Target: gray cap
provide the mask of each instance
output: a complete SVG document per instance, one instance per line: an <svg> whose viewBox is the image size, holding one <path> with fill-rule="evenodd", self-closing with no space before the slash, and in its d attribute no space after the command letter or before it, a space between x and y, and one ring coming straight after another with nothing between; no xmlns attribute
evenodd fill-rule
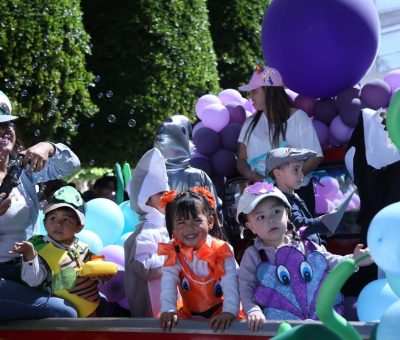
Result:
<svg viewBox="0 0 400 340"><path fill-rule="evenodd" d="M239 200L237 210L237 215L236 215L238 222L240 213L248 214L253 211L260 202L266 198L273 197L279 199L290 211L291 207L289 202L286 196L278 188L273 185L269 183L263 182L256 182L245 189Z"/></svg>
<svg viewBox="0 0 400 340"><path fill-rule="evenodd" d="M318 154L314 151L307 149L294 148L280 147L281 148L272 149L268 154L266 160L265 174L268 176L272 170L285 164L292 162L300 161L304 161L317 155Z"/></svg>

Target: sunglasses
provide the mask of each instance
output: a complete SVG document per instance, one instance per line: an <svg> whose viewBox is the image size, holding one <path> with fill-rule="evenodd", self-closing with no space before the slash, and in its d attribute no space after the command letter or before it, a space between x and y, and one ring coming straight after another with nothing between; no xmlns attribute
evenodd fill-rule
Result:
<svg viewBox="0 0 400 340"><path fill-rule="evenodd" d="M10 131L14 129L14 123L9 121L8 122L4 122L0 123L0 129L6 131Z"/></svg>

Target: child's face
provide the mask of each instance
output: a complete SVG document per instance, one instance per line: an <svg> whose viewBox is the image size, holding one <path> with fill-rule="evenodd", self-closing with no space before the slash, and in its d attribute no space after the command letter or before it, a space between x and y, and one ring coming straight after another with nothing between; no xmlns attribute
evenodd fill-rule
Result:
<svg viewBox="0 0 400 340"><path fill-rule="evenodd" d="M205 241L209 231L213 227L214 220L212 216L206 216L201 210L200 203L196 203L196 216L192 216L188 219L184 219L184 217L180 216L175 216L173 223L173 232L176 239L186 245L195 249L198 249Z"/></svg>
<svg viewBox="0 0 400 340"><path fill-rule="evenodd" d="M295 162L291 162L285 165L280 168L274 169L274 173L277 185L283 192L288 192L290 193L295 190L299 189L301 185L304 178L303 169L304 165L304 161L297 161Z"/></svg>
<svg viewBox="0 0 400 340"><path fill-rule="evenodd" d="M49 212L45 215L45 219L44 224L49 237L58 242L66 244L71 244L75 238L75 234L80 232L83 227L78 221L77 217L75 213L72 209L66 208L60 208Z"/></svg>
<svg viewBox="0 0 400 340"><path fill-rule="evenodd" d="M249 98L251 99L254 107L257 111L265 111L265 92L263 88L264 87L260 87L251 91L250 92Z"/></svg>
<svg viewBox="0 0 400 340"><path fill-rule="evenodd" d="M258 235L263 241L266 246L278 246L284 241L284 235L287 231L288 211L281 201L275 198L271 197L261 201L251 213L247 214L247 218L246 227L250 229L253 233Z"/></svg>
<svg viewBox="0 0 400 340"><path fill-rule="evenodd" d="M165 213L165 207L160 207L160 200L161 196L166 192L160 192L149 197L148 202L147 200L146 205L150 206L156 209L162 213Z"/></svg>

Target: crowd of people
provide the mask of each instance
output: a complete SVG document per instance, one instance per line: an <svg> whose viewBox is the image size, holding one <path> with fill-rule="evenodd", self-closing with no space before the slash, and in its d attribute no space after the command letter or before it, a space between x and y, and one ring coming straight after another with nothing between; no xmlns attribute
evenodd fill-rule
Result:
<svg viewBox="0 0 400 340"><path fill-rule="evenodd" d="M237 208L237 221L251 238L251 243L239 261L223 227L222 203L211 180L205 172L190 166L189 162L193 147L190 142L191 122L184 116L178 115L165 120L157 131L153 148L144 154L134 169L129 190L131 208L140 216L140 223L125 243L125 295L128 300L130 317L159 317L161 329L171 330L181 318L202 318L210 320L210 326L214 331L227 329L234 320L246 319L250 330L259 330L268 319L316 319L315 300L306 308L285 302L282 296L291 294L300 302L299 292L305 283L316 280L312 294L316 294L325 275L344 258L358 258L369 251L361 244L356 246L353 253L343 256L333 254L326 250L320 235L331 231L318 216L314 216L314 192L310 174L321 163L323 156L316 132L308 115L303 111L293 107L278 70L258 65L249 82L238 89L249 92L256 112L245 121L238 139L237 171L246 179L246 186L241 193ZM75 188L62 181L62 177L74 172L80 165L78 157L66 145L44 141L25 149L17 134L17 117L11 113L11 105L4 93L0 94L0 181L5 182L12 165L20 158L21 172L8 192L1 192L0 217L0 320L26 318L102 316L101 305L106 302L97 289L97 283L109 280L109 276L86 277L77 275L77 270L94 255L76 236L85 225L85 202L96 197L115 198L116 186L115 177L107 176L97 181L91 190L81 195ZM46 235L38 235L39 198L43 200ZM345 316L344 297L339 295L334 309ZM38 198L36 186L40 182L49 182L49 189ZM372 258L358 263L364 266L372 264ZM253 159L264 160L256 164Z"/></svg>

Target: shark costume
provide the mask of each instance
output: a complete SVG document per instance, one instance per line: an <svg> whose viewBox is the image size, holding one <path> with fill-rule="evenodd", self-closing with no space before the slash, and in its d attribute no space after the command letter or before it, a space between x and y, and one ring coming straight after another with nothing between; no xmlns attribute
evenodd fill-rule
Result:
<svg viewBox="0 0 400 340"><path fill-rule="evenodd" d="M153 148L144 154L135 168L131 182L130 195L131 208L140 216L140 223L137 227L135 232L126 240L124 245L125 253L125 294L128 300L130 311L132 317L158 317L160 310L160 299L162 267L164 262L164 256L157 255L157 248L159 243L168 243L170 239L165 224L165 216L161 212L147 204L148 200L151 196L161 192L169 190L167 174L165 164L165 160L161 153L157 148Z"/></svg>
<svg viewBox="0 0 400 340"><path fill-rule="evenodd" d="M221 206L221 202L218 198L214 185L208 175L202 170L191 167L189 163L192 149L191 143L189 138L191 134L192 129L190 120L185 115L175 115L164 120L156 134L154 146L159 149L166 160L166 167L169 185L171 189L180 192L186 191L193 187L208 187L216 199L216 206Z"/></svg>

